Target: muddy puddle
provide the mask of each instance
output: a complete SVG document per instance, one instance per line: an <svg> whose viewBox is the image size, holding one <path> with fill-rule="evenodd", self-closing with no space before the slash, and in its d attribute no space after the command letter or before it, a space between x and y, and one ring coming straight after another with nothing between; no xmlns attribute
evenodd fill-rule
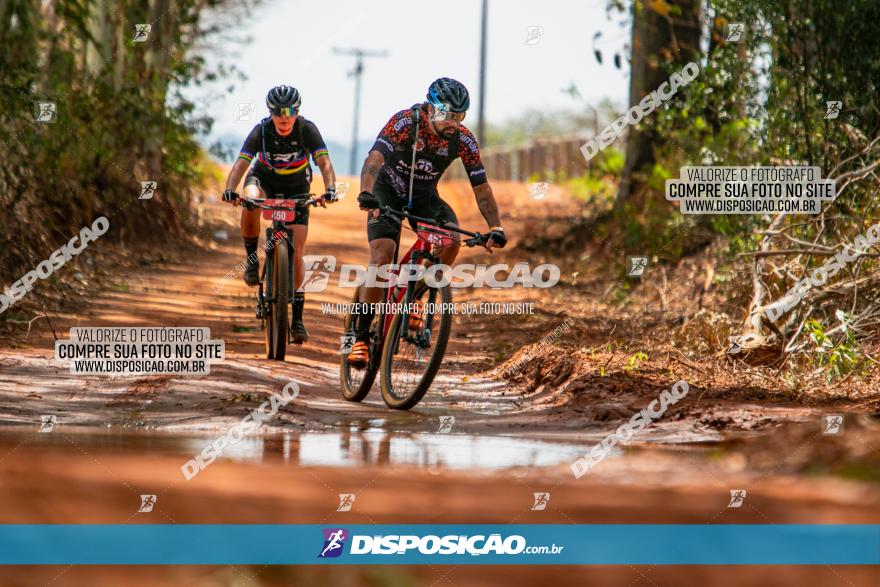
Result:
<svg viewBox="0 0 880 587"><path fill-rule="evenodd" d="M475 435L455 433L398 433L379 428L370 428L365 430L330 432L277 433L264 436L245 437L240 441L225 447L221 458L239 462L329 467L355 467L369 465L459 469L501 469L513 467L540 467L571 463L589 449L590 444L578 444L500 436ZM70 450L122 453L127 456L146 455L179 455L186 459L198 454L221 434L192 436L165 433L154 430L121 430L114 428L83 428L38 432L15 426L0 428L0 445L9 448L25 443L30 449L53 451Z"/></svg>

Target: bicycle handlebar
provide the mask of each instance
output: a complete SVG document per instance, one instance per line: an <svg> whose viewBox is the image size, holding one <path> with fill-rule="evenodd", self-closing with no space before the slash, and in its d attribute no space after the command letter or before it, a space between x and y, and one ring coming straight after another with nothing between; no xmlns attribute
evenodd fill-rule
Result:
<svg viewBox="0 0 880 587"><path fill-rule="evenodd" d="M468 247L481 246L489 242L490 235L477 232L473 232L450 225L449 221L443 218L430 218L417 216L410 213L408 211L395 209L386 205L379 208L381 212L430 224L439 228L471 237L465 240L463 244Z"/></svg>
<svg viewBox="0 0 880 587"><path fill-rule="evenodd" d="M317 206L318 200L315 198L308 198L317 194L307 193L305 194L299 194L283 198L239 198L242 206L250 210L258 208L266 210L285 210L290 209L290 206L267 206L262 203L268 200L274 200L281 199L295 201L297 207Z"/></svg>

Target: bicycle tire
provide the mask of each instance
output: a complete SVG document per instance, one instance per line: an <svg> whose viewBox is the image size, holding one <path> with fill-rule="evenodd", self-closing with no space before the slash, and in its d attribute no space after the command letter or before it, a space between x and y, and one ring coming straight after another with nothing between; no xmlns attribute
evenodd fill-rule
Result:
<svg viewBox="0 0 880 587"><path fill-rule="evenodd" d="M283 239L275 248L273 256L273 296L275 301L272 305L272 314L269 327L272 331L272 359L279 361L285 361L289 330L288 319L289 277L289 266L288 247Z"/></svg>
<svg viewBox="0 0 880 587"><path fill-rule="evenodd" d="M431 356L418 382L411 391L401 393L399 389L392 381L395 359L400 363L400 358L396 359L401 330L404 317L408 318L408 314L402 313L396 314L390 327L389 332L382 350L382 359L380 369L382 374L381 383L382 396L387 406L394 409L407 410L415 406L423 397L430 387L443 359L451 331L452 315L449 311L433 315L439 318L439 326L430 348ZM440 303L434 300L434 304L441 303L443 308L451 308L452 293L449 285L439 288L430 288L421 281L416 287L413 299L417 300L432 289L439 293ZM415 347L410 343L400 341L410 347Z"/></svg>
<svg viewBox="0 0 880 587"><path fill-rule="evenodd" d="M348 355L340 355L340 385L343 397L346 401L359 402L366 398L371 390L379 369L379 363L372 358L366 368L359 370L354 368L347 362ZM344 321L344 332L350 332L354 330L353 325L355 314L348 313ZM358 382L352 375L352 371L363 374L363 378ZM359 287L353 296L352 304L359 302Z"/></svg>
<svg viewBox="0 0 880 587"><path fill-rule="evenodd" d="M261 282L259 286L259 290L258 303L263 305L264 312L261 318L261 330L265 330L265 340L266 358L270 360L274 359L274 346L272 342L272 330L270 322L270 318L265 315L265 302L263 296L263 286L268 270L266 265L264 263L263 272L261 275ZM269 262L267 254L266 263Z"/></svg>

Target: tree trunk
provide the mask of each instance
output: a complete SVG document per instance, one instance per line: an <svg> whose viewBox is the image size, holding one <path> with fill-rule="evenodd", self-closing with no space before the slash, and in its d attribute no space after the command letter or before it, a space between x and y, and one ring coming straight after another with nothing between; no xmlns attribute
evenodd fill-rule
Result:
<svg viewBox="0 0 880 587"><path fill-rule="evenodd" d="M633 0L632 49L629 106L637 105L644 96L657 89L669 76L669 68L677 70L689 62L696 60L699 56L701 4L700 0L669 0L668 3L649 0ZM654 149L659 137L652 130L629 127L626 146L625 163L615 204L615 212L621 212L627 203L638 204L634 199L645 182L645 174L649 173L655 161Z"/></svg>
<svg viewBox="0 0 880 587"><path fill-rule="evenodd" d="M147 95L152 108L159 112L164 112L170 74L171 54L177 33L177 16L169 4L174 0L150 0L148 14L152 29L147 40L144 44L144 63L145 67ZM144 161L149 177L143 179L158 181L158 189L154 199L158 204L162 204L167 226L177 234L181 233L181 225L177 210L171 197L172 186L162 180L164 164L162 148L162 140L165 128L153 128L144 145ZM155 120L165 121L165 116L155 116Z"/></svg>
<svg viewBox="0 0 880 587"><path fill-rule="evenodd" d="M103 2L96 2L91 4L88 23L88 30L93 40L85 39L86 49L86 73L95 76L99 75L106 65L112 51L113 31L108 12L108 6Z"/></svg>

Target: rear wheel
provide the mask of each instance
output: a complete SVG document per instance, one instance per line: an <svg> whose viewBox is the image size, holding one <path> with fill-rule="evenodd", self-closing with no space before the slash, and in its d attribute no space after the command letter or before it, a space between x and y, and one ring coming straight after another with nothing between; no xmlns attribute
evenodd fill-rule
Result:
<svg viewBox="0 0 880 587"><path fill-rule="evenodd" d="M410 322L408 313L397 313L392 322L382 351L381 374L381 388L384 401L390 408L408 410L419 402L430 387L443 359L451 330L451 309L452 295L450 286L439 288L428 287L421 281L416 287L413 301L422 304L421 325L417 330L406 328L406 338L402 338L404 321Z"/></svg>
<svg viewBox="0 0 880 587"><path fill-rule="evenodd" d="M379 369L379 362L376 356L376 349L371 348L371 356L368 365L362 369L358 369L348 364L348 354L342 354L340 361L340 375L342 395L347 401L360 402L369 394ZM345 316L344 325L344 332L347 334L355 331L357 315L350 312ZM352 304L358 303L360 287L353 296ZM379 317L375 317L370 331L375 328Z"/></svg>
<svg viewBox="0 0 880 587"><path fill-rule="evenodd" d="M289 264L288 249L283 239L274 249L272 257L273 268L272 291L274 303L270 304L271 312L267 327L267 358L281 361L285 359L289 331L288 320L289 274Z"/></svg>

